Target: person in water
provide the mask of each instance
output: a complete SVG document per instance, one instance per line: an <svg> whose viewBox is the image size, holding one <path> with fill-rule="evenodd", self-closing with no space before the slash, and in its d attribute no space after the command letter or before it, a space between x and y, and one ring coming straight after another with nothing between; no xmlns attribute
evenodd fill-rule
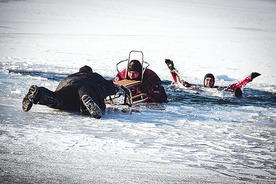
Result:
<svg viewBox="0 0 276 184"><path fill-rule="evenodd" d="M244 79L237 82L228 86L215 86L215 78L213 74L211 73L207 73L204 78L203 83L204 87L209 88L216 88L219 90L234 91L236 97L241 97L242 95L242 93L241 88L245 86L246 84L250 82L255 78L261 75L261 74L257 72L253 72L248 76L244 78ZM173 79L174 83L175 83L180 86L184 86L184 87L197 89L201 87L199 85L191 84L188 82L183 80L176 69L175 69L173 61L169 59L165 59L165 62L169 69Z"/></svg>
<svg viewBox="0 0 276 184"><path fill-rule="evenodd" d="M117 73L113 81L115 82L118 81L126 79L131 80L141 80L143 69L144 71L142 83L137 86L133 86L131 87L132 95L134 96L139 94L140 93L144 93L146 94L147 102L154 102L158 103L167 102L167 96L165 91L162 85L161 86L161 81L157 74L153 71L152 70L147 68L144 70L139 60L131 60L129 64L128 65L128 71L125 67L122 71Z"/></svg>

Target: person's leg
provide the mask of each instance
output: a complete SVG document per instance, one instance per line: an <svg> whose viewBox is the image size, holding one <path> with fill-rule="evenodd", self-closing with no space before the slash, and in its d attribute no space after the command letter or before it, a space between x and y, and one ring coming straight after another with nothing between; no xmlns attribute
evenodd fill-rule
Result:
<svg viewBox="0 0 276 184"><path fill-rule="evenodd" d="M249 82L250 82L250 78L248 75L246 78L242 80L237 82L237 83L232 84L228 87L233 90L234 90L238 88L242 88L244 86Z"/></svg>
<svg viewBox="0 0 276 184"><path fill-rule="evenodd" d="M104 99L101 99L101 95L100 95L94 92L97 90L93 90L91 87L87 86L82 86L78 91L80 99L81 104L80 105L80 112L83 114L90 114L95 118L100 119L102 115L102 111L106 110L105 109L105 106Z"/></svg>
<svg viewBox="0 0 276 184"><path fill-rule="evenodd" d="M51 91L48 89L43 87L39 87L39 91L38 96L39 98L37 104L44 105L45 105L51 108L60 109L66 109L63 102L60 97L56 92Z"/></svg>
<svg viewBox="0 0 276 184"><path fill-rule="evenodd" d="M62 101L56 93L51 91L46 88L42 87L39 87L35 85L32 85L29 89L28 93L26 95L23 99L22 104L22 110L26 112L30 110L33 104L36 104L45 105L51 108L60 109L64 109L64 106Z"/></svg>
<svg viewBox="0 0 276 184"><path fill-rule="evenodd" d="M27 112L28 111L33 107L31 106L35 103L36 104L38 100L38 87L36 85L32 85L29 89L28 92L23 99L22 103L22 107L23 111Z"/></svg>
<svg viewBox="0 0 276 184"><path fill-rule="evenodd" d="M84 105L86 109L94 118L99 119L102 117L102 111L98 105L94 102L91 96L87 95L83 95L82 98L83 105ZM81 109L81 110L83 114L87 114L85 110Z"/></svg>
<svg viewBox="0 0 276 184"><path fill-rule="evenodd" d="M255 78L261 75L262 74L260 74L256 72L252 72L251 74L242 80L241 80L236 83L230 85L229 88L233 90L238 89L236 88L241 88L243 87L250 82Z"/></svg>
<svg viewBox="0 0 276 184"><path fill-rule="evenodd" d="M74 111L79 112L80 106L80 100L78 92L79 86L77 85L68 85L64 87L55 91L55 94L59 96L61 99L65 107L64 111L65 110Z"/></svg>

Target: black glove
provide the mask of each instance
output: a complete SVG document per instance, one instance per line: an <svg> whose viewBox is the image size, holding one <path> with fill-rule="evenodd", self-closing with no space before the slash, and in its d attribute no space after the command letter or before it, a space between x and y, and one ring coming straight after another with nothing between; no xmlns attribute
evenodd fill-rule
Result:
<svg viewBox="0 0 276 184"><path fill-rule="evenodd" d="M256 72L252 72L250 76L250 80L251 78L250 82L251 81L255 78L261 75L260 73Z"/></svg>
<svg viewBox="0 0 276 184"><path fill-rule="evenodd" d="M175 69L174 66L174 65L173 61L169 59L165 59L165 63L166 63L168 67L171 71Z"/></svg>
<svg viewBox="0 0 276 184"><path fill-rule="evenodd" d="M121 85L114 84L116 91L116 93L125 94L126 92L126 90L124 86L119 86Z"/></svg>

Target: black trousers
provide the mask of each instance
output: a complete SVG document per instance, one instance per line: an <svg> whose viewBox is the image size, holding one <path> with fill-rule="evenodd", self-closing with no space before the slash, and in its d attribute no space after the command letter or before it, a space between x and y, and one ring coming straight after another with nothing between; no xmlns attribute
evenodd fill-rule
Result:
<svg viewBox="0 0 276 184"><path fill-rule="evenodd" d="M34 103L37 104L45 105L52 108L64 110L81 111L81 112L85 111L85 107L84 107L81 99L83 95L89 95L98 106L104 111L106 107L105 102L105 96L104 96L102 91L99 87L95 86L81 85L71 85L54 92L44 87L39 87L38 98L37 102Z"/></svg>

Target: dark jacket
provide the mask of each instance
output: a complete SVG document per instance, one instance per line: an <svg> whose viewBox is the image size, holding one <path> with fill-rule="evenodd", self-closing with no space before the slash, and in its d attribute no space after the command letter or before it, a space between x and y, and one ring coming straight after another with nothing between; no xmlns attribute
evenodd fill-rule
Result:
<svg viewBox="0 0 276 184"><path fill-rule="evenodd" d="M116 93L116 89L112 81L104 79L102 76L97 73L89 72L84 72L78 72L68 76L61 81L57 87L55 91L62 100L67 109L72 110L79 110L80 106L80 102L81 96L85 94L90 95L97 104L103 109L105 108L105 104L104 101L107 96L111 95Z"/></svg>

